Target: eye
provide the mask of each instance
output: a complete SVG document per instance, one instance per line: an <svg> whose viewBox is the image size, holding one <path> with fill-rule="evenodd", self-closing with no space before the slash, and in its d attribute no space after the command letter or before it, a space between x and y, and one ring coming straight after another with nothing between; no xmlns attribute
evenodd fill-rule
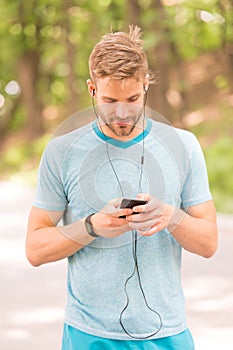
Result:
<svg viewBox="0 0 233 350"><path fill-rule="evenodd" d="M132 98L131 98L127 101L130 102L134 102L138 100L138 97L134 97Z"/></svg>
<svg viewBox="0 0 233 350"><path fill-rule="evenodd" d="M129 97L128 102L134 102L138 100L139 98L139 96L135 96L130 98Z"/></svg>
<svg viewBox="0 0 233 350"><path fill-rule="evenodd" d="M113 99L104 99L104 102L109 103L114 103L117 101Z"/></svg>

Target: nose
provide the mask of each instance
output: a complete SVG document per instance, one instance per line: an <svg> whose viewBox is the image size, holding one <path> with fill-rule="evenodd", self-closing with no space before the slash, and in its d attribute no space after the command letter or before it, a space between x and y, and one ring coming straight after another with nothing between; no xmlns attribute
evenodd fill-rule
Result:
<svg viewBox="0 0 233 350"><path fill-rule="evenodd" d="M115 112L117 117L121 118L119 119L123 119L127 118L127 115L125 103L121 102L117 102L116 105L116 110Z"/></svg>

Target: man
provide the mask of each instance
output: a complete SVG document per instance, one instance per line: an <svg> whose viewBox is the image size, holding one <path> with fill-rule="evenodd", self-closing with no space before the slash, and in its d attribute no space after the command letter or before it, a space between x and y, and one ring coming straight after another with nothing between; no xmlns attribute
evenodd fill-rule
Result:
<svg viewBox="0 0 233 350"><path fill-rule="evenodd" d="M150 81L146 56L143 50L139 27L130 27L130 33L117 32L105 35L92 51L89 62L91 80L86 81L92 99L96 121L62 136L54 138L46 148L40 166L36 196L29 218L26 246L27 257L32 265L36 266L68 257L69 265L67 287L67 303L65 317L62 350L109 349L165 349L188 350L194 349L192 337L187 327L183 295L180 278L181 252L182 248L207 258L212 256L217 248L216 214L209 189L205 163L197 140L190 132L176 129L169 125L147 118L145 114L145 97ZM147 204L135 205L131 208L121 208L122 197L145 200ZM56 226L62 217L64 226Z"/></svg>

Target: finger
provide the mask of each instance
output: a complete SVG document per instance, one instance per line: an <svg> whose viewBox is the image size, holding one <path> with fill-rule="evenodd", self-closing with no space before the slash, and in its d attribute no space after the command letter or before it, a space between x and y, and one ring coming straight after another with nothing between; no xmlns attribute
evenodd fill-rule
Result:
<svg viewBox="0 0 233 350"><path fill-rule="evenodd" d="M159 200L160 199L154 198L152 200L148 201L148 203L143 205L137 206L136 205L133 209L134 212L139 213L151 213L153 210L154 214L153 215L159 216L161 213L164 207L164 203Z"/></svg>
<svg viewBox="0 0 233 350"><path fill-rule="evenodd" d="M111 214L111 215L119 212L120 210L120 206L122 199L120 198L117 198L113 199L106 204L104 208L102 208L101 212L107 214Z"/></svg>
<svg viewBox="0 0 233 350"><path fill-rule="evenodd" d="M158 232L154 227L153 229L143 230L137 230L138 233L142 236L151 236L156 233Z"/></svg>
<svg viewBox="0 0 233 350"><path fill-rule="evenodd" d="M138 230L150 230L155 224L155 220L153 219L154 220L149 220L141 222L129 222L129 226L133 229Z"/></svg>
<svg viewBox="0 0 233 350"><path fill-rule="evenodd" d="M142 233L140 233L140 234L148 236L150 236L154 234L164 230L166 229L166 225L164 225L164 223L160 221L156 221L154 225L148 230L144 231L142 229Z"/></svg>
<svg viewBox="0 0 233 350"><path fill-rule="evenodd" d="M137 213L141 213L149 211L148 210L148 204L143 204L145 205L138 205L133 207L133 212Z"/></svg>
<svg viewBox="0 0 233 350"><path fill-rule="evenodd" d="M136 213L152 213L150 212L154 211L154 215L158 215L161 211L161 209L160 204L154 201L150 201L146 204L142 205L140 205L133 207L133 211Z"/></svg>
<svg viewBox="0 0 233 350"><path fill-rule="evenodd" d="M144 212L138 213L140 212L133 212L132 214L127 216L126 219L130 222L143 222L153 219L151 218L155 219L156 218L153 214L153 217L149 212L148 214Z"/></svg>
<svg viewBox="0 0 233 350"><path fill-rule="evenodd" d="M144 200L149 201L151 198L149 193L140 193L138 194L137 195L138 200L139 199L143 199Z"/></svg>
<svg viewBox="0 0 233 350"><path fill-rule="evenodd" d="M115 208L120 207L122 200L122 198L119 198L115 199L109 202L112 203Z"/></svg>
<svg viewBox="0 0 233 350"><path fill-rule="evenodd" d="M161 231L162 229L161 230L160 225L156 225L152 227L147 229L141 230L137 230L140 235L145 236L152 236L152 235L157 233Z"/></svg>
<svg viewBox="0 0 233 350"><path fill-rule="evenodd" d="M136 198L144 200L148 202L150 201L150 197L149 193L139 193ZM145 207L145 204L141 205L138 205L134 207L133 206L133 210L136 212L140 212L139 213L144 211Z"/></svg>
<svg viewBox="0 0 233 350"><path fill-rule="evenodd" d="M114 217L121 218L121 217L125 219L127 216L132 214L133 212L134 211L130 208L125 208L119 209L120 208L116 209L116 211L110 214Z"/></svg>
<svg viewBox="0 0 233 350"><path fill-rule="evenodd" d="M157 202L155 197L152 198L149 193L141 193L137 195L137 198L142 199L147 201L147 204L139 205L133 207L134 212L139 213L146 212L150 212L156 208L157 206L158 208Z"/></svg>

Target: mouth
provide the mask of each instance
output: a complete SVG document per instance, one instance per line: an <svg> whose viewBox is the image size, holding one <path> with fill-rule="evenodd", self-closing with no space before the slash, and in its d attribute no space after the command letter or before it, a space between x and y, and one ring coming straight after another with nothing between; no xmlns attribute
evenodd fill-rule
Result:
<svg viewBox="0 0 233 350"><path fill-rule="evenodd" d="M113 124L115 124L115 125L121 128L124 128L128 126L129 124L130 123L121 122L117 122Z"/></svg>
<svg viewBox="0 0 233 350"><path fill-rule="evenodd" d="M132 121L126 120L116 120L112 122L114 124L120 127L125 127L129 125L132 125L133 124Z"/></svg>

